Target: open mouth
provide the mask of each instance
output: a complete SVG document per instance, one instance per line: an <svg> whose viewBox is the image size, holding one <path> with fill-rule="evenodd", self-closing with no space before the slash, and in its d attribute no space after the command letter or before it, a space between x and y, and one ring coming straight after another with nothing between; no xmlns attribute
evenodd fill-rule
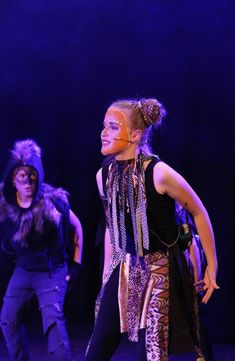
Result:
<svg viewBox="0 0 235 361"><path fill-rule="evenodd" d="M105 140L102 140L102 146L106 146L110 144L110 142Z"/></svg>

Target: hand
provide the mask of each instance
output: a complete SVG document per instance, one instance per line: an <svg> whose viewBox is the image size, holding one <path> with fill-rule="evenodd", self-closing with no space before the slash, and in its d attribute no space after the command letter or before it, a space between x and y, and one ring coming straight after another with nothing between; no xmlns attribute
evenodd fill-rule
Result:
<svg viewBox="0 0 235 361"><path fill-rule="evenodd" d="M204 303L206 304L209 300L214 290L221 288L217 285L216 281L217 267L209 266L209 264L206 268L203 281L200 281L195 284L195 286L202 285L200 286L204 286L200 289L203 290L205 293L202 299L202 303Z"/></svg>
<svg viewBox="0 0 235 361"><path fill-rule="evenodd" d="M74 261L73 260L69 266L69 271L67 277L66 275L66 280L69 284L68 288L68 292L74 286L77 280L80 273L81 268L81 264Z"/></svg>

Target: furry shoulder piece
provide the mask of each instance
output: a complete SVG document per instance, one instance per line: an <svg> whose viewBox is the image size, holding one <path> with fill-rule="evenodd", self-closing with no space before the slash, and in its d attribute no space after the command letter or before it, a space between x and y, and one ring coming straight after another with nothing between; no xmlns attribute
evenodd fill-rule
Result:
<svg viewBox="0 0 235 361"><path fill-rule="evenodd" d="M44 183L43 183L41 191L41 197L44 198L48 198L52 200L54 199L58 199L64 202L64 203L68 204L68 201L69 193L62 188L55 188L48 184Z"/></svg>
<svg viewBox="0 0 235 361"><path fill-rule="evenodd" d="M63 215L61 209L56 208L56 203L60 202L69 208L68 197L68 193L61 188L54 188L47 184L43 184L41 189L40 196L37 202L27 209L22 209L16 205L12 205L7 202L2 192L3 186L1 183L0 188L0 222L4 222L8 217L16 227L16 232L13 237L14 241L21 243L22 246L27 246L27 240L29 237L31 232L34 230L38 233L43 233L45 221L52 223L58 226L60 222Z"/></svg>

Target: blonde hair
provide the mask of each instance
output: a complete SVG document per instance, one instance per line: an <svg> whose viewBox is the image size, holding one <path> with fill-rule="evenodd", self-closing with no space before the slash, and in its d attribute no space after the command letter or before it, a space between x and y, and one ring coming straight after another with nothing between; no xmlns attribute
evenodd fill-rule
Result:
<svg viewBox="0 0 235 361"><path fill-rule="evenodd" d="M142 134L140 144L139 146L144 153L151 153L150 149L149 140L152 128L155 127L155 128L159 126L166 115L166 111L163 105L156 99L152 98L147 99L143 98L139 100L131 99L121 99L114 101L111 105L112 107L116 107L127 111L129 122L130 120L130 127L134 129L138 129L142 130Z"/></svg>

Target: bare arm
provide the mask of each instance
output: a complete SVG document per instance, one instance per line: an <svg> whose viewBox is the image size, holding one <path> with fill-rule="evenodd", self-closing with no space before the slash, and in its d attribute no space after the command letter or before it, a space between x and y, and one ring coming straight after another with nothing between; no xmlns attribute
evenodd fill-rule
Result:
<svg viewBox="0 0 235 361"><path fill-rule="evenodd" d="M70 210L69 216L70 218L70 222L74 229L74 239L75 247L74 256L73 260L76 262L81 264L82 262L83 241L83 232L82 228L81 223L77 216Z"/></svg>
<svg viewBox="0 0 235 361"><path fill-rule="evenodd" d="M194 276L196 288L197 291L200 291L200 283L203 276L202 272L201 255L200 250L197 243L196 238L196 237L200 238L199 237L198 235L194 235L193 240L192 238L192 243L189 249L190 258L193 266L194 272Z"/></svg>
<svg viewBox="0 0 235 361"><path fill-rule="evenodd" d="M183 177L163 162L158 162L154 168L154 184L157 191L162 194L166 193L183 206L187 203L188 211L192 214L202 245L207 261L207 266L204 277L204 289L206 292L202 302L207 303L214 290L219 288L216 282L217 266L217 261L214 237L212 226L207 212L200 199Z"/></svg>
<svg viewBox="0 0 235 361"><path fill-rule="evenodd" d="M111 246L110 238L110 234L108 229L107 227L105 231L104 244L104 260L103 275L102 279L104 282L106 272L108 271L109 267L111 264L113 253L112 244ZM100 169L97 173L96 177L98 189L101 196L104 196L102 180L102 169Z"/></svg>

